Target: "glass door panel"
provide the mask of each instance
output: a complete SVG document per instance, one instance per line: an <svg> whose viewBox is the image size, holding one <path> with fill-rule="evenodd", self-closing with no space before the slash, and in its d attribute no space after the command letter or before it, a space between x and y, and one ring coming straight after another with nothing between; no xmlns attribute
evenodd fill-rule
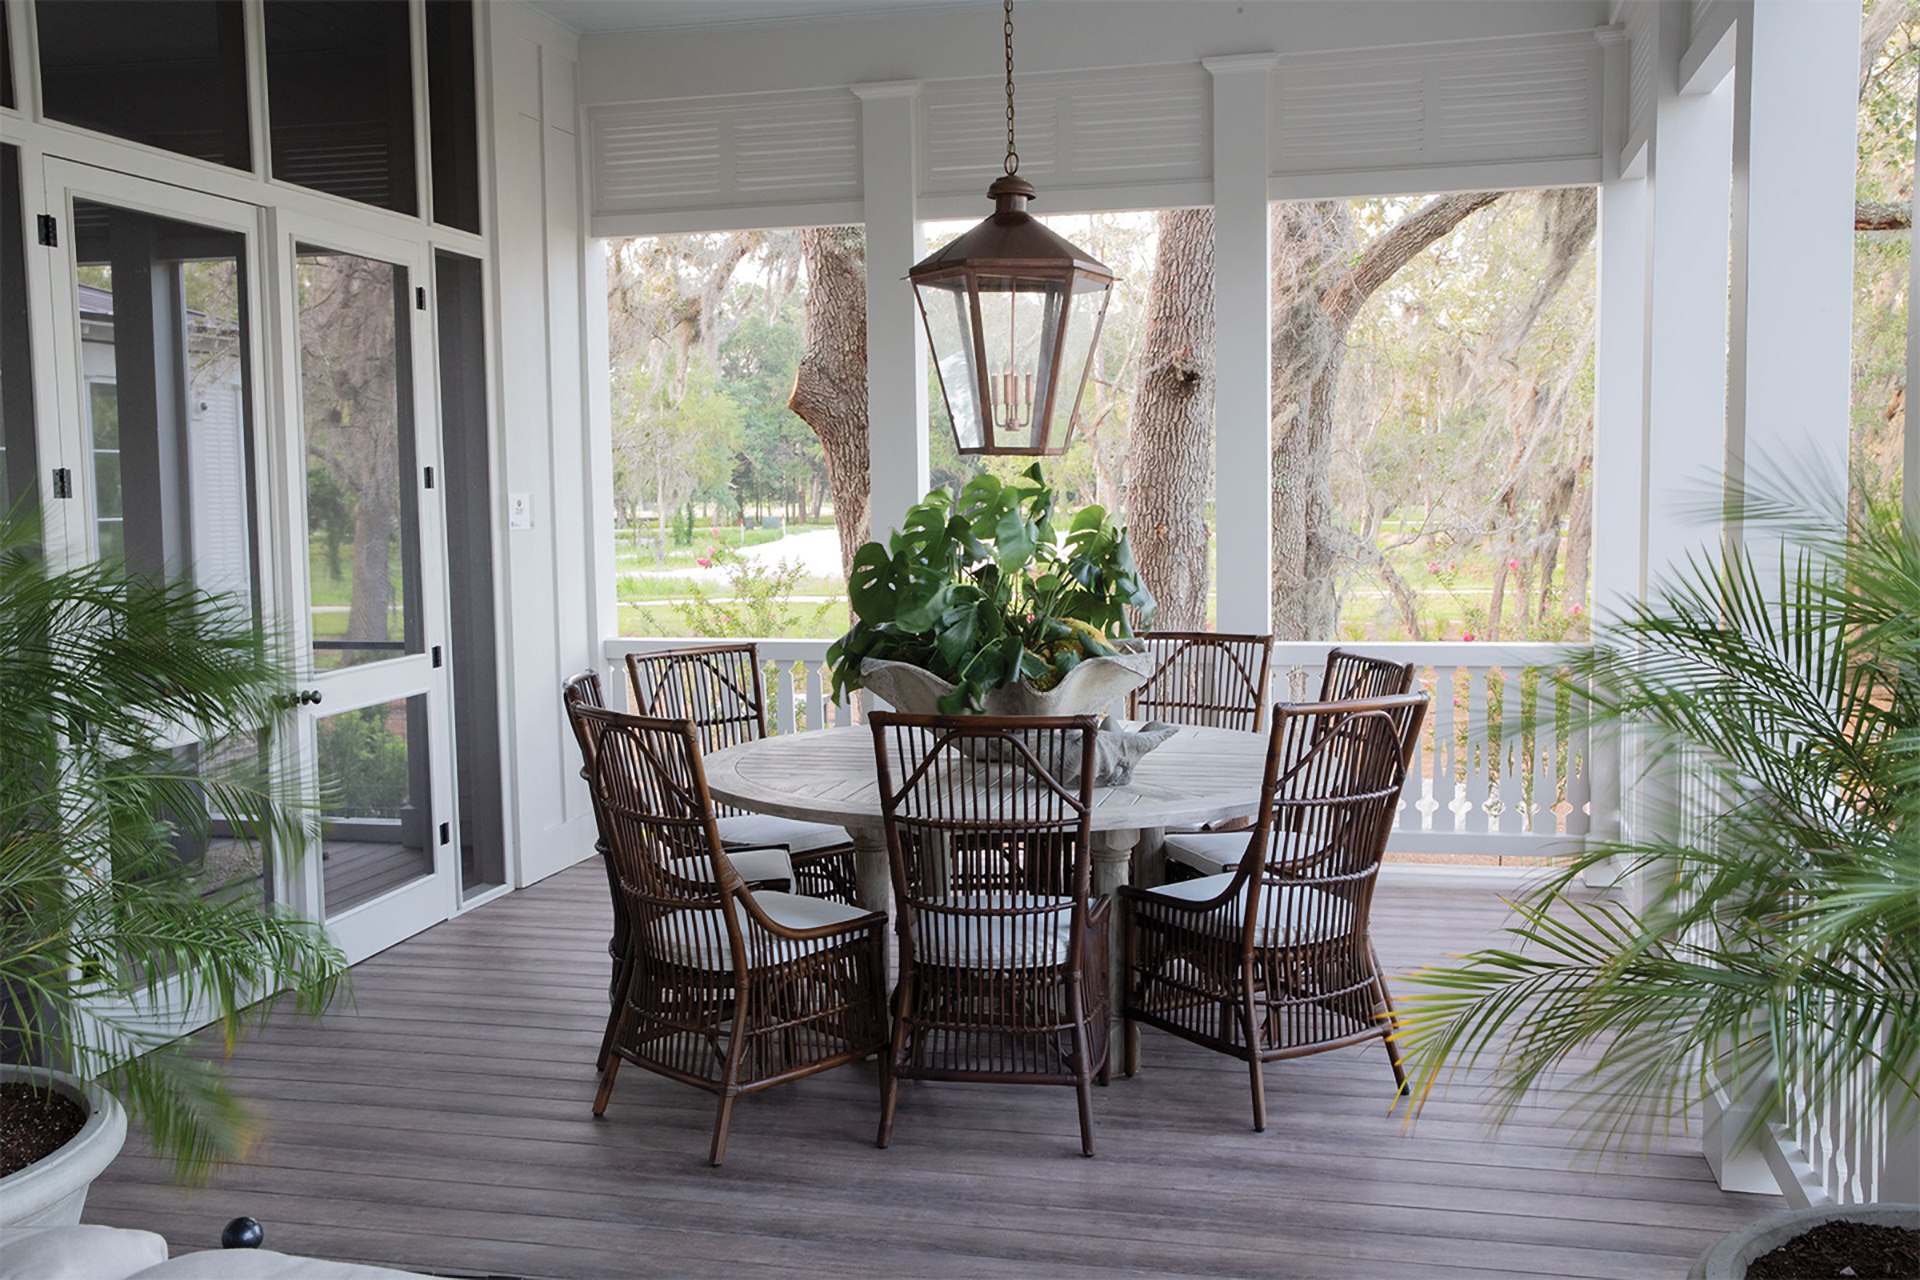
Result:
<svg viewBox="0 0 1920 1280"><path fill-rule="evenodd" d="M408 288L406 267L302 244L295 251L309 558L308 599L314 668L339 668L421 651L418 509L410 358Z"/></svg>
<svg viewBox="0 0 1920 1280"><path fill-rule="evenodd" d="M305 602L295 639L307 694L301 717L318 797L319 855L303 881L308 906L352 960L375 952L451 914L458 904L458 817L454 794L442 512L430 476L438 460L431 318L416 287L431 274L423 249L333 222L281 214L283 331L297 336L297 375L286 386L290 441L285 476L299 510L288 513L285 564L293 598Z"/></svg>
<svg viewBox="0 0 1920 1280"><path fill-rule="evenodd" d="M60 430L64 451L81 462L74 470L92 551L125 573L192 582L260 625L268 615L256 494L260 489L257 398L255 210L245 206L48 160L48 189L63 192L60 285L56 291L55 362L64 385ZM196 876L203 894L275 900L274 854L264 833L237 827L217 804L218 783L258 783L285 757L286 745L265 725L220 741L199 741L183 733L171 743L174 768L200 783L154 819L167 827L173 859Z"/></svg>
<svg viewBox="0 0 1920 1280"><path fill-rule="evenodd" d="M434 870L426 697L418 695L317 718L317 734L323 840L323 893L330 915L346 911Z"/></svg>

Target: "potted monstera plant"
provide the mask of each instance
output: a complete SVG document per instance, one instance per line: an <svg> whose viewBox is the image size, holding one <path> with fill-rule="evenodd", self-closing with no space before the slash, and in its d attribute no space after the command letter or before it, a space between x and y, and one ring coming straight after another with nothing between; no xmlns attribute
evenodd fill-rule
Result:
<svg viewBox="0 0 1920 1280"><path fill-rule="evenodd" d="M343 958L317 927L267 907L258 877L262 847L300 848L306 820L268 767L266 743L287 679L247 610L185 584L143 580L110 559L55 572L42 559L34 523L15 514L0 525L0 1226L77 1223L89 1183L117 1154L131 1113L185 1179L245 1147L253 1126L212 1063L186 1053L170 1027L214 1021L231 1044L250 1021L252 1002L285 990L296 1008L315 1013L328 1003L344 973Z"/></svg>
<svg viewBox="0 0 1920 1280"><path fill-rule="evenodd" d="M1887 506L1850 519L1822 515L1845 505L1790 497L1742 501L1744 528L1777 536L1781 563L1769 567L1742 553L1705 561L1600 635L1590 655L1573 665L1564 687L1595 731L1632 732L1653 795L1685 772L1684 797L1634 838L1596 845L1516 900L1510 941L1416 973L1397 1017L1418 1104L1455 1068L1490 1065L1496 1120L1557 1072L1576 1080L1596 1146L1616 1145L1690 1109L1715 1088L1751 1103L1750 1141L1767 1125L1829 1114L1844 1095L1900 1132L1920 1112L1920 534ZM1912 1275L1920 1254L1920 1205L1845 1205L1761 1222L1708 1251L1696 1276ZM1612 859L1639 870L1648 893L1641 907L1589 900L1578 888L1582 873Z"/></svg>
<svg viewBox="0 0 1920 1280"><path fill-rule="evenodd" d="M1129 609L1142 628L1149 626L1155 602L1137 571L1126 529L1099 505L1085 506L1057 525L1054 496L1036 464L1010 482L979 474L956 494L939 488L910 510L901 528L858 549L848 584L855 624L828 649L836 698L855 688L868 688L904 711L1011 715L1074 714L1106 708L1152 675L1152 664L1130 628Z"/></svg>

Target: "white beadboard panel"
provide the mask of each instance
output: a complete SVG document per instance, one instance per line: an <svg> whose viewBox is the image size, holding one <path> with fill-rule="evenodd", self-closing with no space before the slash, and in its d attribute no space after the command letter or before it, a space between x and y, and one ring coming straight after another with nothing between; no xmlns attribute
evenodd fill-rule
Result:
<svg viewBox="0 0 1920 1280"><path fill-rule="evenodd" d="M857 201L860 196L859 102L845 88L787 93L743 95L595 107L588 110L591 199L595 221L620 215L662 215L678 210L717 210L775 203L786 205Z"/></svg>
<svg viewBox="0 0 1920 1280"><path fill-rule="evenodd" d="M1210 79L1200 65L1188 63L1065 73L1037 73L1018 77L1015 103L1020 174L1037 184L1051 209L1082 189L1155 188L1209 182L1211 176ZM920 93L920 195L944 205L944 197L983 197L986 186L1003 172L1006 132L1004 88L997 77L929 81Z"/></svg>
<svg viewBox="0 0 1920 1280"><path fill-rule="evenodd" d="M1590 31L1551 36L1281 57L1275 75L1273 98L1273 172L1280 179L1307 174L1592 158L1598 159L1603 95L1601 49Z"/></svg>

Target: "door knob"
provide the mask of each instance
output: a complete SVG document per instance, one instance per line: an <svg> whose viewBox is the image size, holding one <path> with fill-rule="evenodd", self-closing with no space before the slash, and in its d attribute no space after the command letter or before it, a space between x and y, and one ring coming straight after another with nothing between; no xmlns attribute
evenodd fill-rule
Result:
<svg viewBox="0 0 1920 1280"><path fill-rule="evenodd" d="M321 691L309 689L300 691L297 696L297 702L301 705L319 705L322 701Z"/></svg>

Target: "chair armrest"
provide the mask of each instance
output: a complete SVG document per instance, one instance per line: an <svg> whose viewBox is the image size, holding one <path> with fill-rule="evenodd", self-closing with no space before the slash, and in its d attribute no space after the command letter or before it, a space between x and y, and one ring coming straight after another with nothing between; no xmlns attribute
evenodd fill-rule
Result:
<svg viewBox="0 0 1920 1280"><path fill-rule="evenodd" d="M888 918L884 912L870 911L850 920L804 929L783 925L769 916L749 891L740 898L749 916L757 927L778 938L789 941L815 941L844 936L852 936L871 929L884 928Z"/></svg>

